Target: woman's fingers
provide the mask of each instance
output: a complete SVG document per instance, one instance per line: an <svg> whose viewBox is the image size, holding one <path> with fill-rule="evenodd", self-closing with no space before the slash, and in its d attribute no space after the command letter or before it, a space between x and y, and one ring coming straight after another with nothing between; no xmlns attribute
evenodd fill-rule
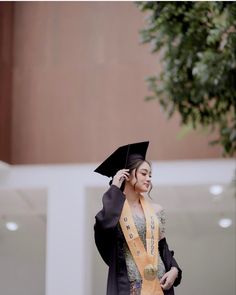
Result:
<svg viewBox="0 0 236 295"><path fill-rule="evenodd" d="M129 177L129 173L127 172L130 170L126 169L122 169L118 171L116 175L120 180L122 177L126 179Z"/></svg>
<svg viewBox="0 0 236 295"><path fill-rule="evenodd" d="M163 290L167 290L171 287L170 283L166 280L167 281L163 284L161 284L161 286Z"/></svg>
<svg viewBox="0 0 236 295"><path fill-rule="evenodd" d="M160 284L164 285L165 281L166 281L166 277L167 277L165 273L160 280Z"/></svg>
<svg viewBox="0 0 236 295"><path fill-rule="evenodd" d="M127 173L129 174L129 169L122 169L117 172L118 174L119 172L122 173L128 174Z"/></svg>
<svg viewBox="0 0 236 295"><path fill-rule="evenodd" d="M171 274L168 272L164 274L160 281L161 286L163 290L169 290L173 284L173 282Z"/></svg>
<svg viewBox="0 0 236 295"><path fill-rule="evenodd" d="M124 171L123 173L123 177L124 175L127 179L129 176L129 172L128 171Z"/></svg>
<svg viewBox="0 0 236 295"><path fill-rule="evenodd" d="M129 178L129 169L122 169L118 171L113 178L113 182L112 183L118 186L119 188L120 186L124 180L128 180Z"/></svg>

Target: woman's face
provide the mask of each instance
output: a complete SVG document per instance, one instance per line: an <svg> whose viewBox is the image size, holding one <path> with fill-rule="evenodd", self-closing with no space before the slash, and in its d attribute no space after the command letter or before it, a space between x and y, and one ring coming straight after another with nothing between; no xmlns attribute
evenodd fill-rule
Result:
<svg viewBox="0 0 236 295"><path fill-rule="evenodd" d="M133 187L135 184L135 191L140 192L148 192L150 187L151 181L151 169L150 165L146 162L143 162L136 171L136 178L135 175L135 171L134 169L131 173L130 182Z"/></svg>

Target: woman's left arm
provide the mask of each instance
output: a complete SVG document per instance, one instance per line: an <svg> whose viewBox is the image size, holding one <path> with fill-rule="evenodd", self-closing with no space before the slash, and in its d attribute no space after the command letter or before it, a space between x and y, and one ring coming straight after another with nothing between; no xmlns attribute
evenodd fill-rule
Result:
<svg viewBox="0 0 236 295"><path fill-rule="evenodd" d="M167 272L165 273L160 281L161 284L163 289L166 290L172 287L173 286L177 286L180 284L182 277L182 271L179 266L174 257L174 251L170 250L167 243L165 236L165 230L166 220L165 211L162 206L158 204L154 204L154 209L156 213L159 218L160 224L160 233L159 248L161 256L165 265L167 269Z"/></svg>
<svg viewBox="0 0 236 295"><path fill-rule="evenodd" d="M170 289L173 286L177 287L180 283L182 278L182 271L179 266L174 257L174 251L169 249L166 239L167 238L164 238L159 241L159 246L162 253L163 259L164 264L168 266L167 272L164 274L160 281L161 284L163 289L166 290Z"/></svg>

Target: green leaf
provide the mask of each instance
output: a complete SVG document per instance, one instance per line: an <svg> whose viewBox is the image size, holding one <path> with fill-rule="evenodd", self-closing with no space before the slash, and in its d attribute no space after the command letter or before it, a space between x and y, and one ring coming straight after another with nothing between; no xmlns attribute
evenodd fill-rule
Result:
<svg viewBox="0 0 236 295"><path fill-rule="evenodd" d="M151 94L145 99L149 101L156 98L169 120L177 111L180 116L182 124L187 126L178 133L178 138L185 136L192 130L197 130L200 126L209 132L216 132L216 125L219 138L211 143L221 145L224 156L233 156L236 151L236 84L236 2L212 1L208 2L196 1L171 2L153 1L143 1L136 4L139 9L145 14L146 25L140 32L142 42L150 44L151 52L158 55L157 69L160 74L146 79L147 85Z"/></svg>

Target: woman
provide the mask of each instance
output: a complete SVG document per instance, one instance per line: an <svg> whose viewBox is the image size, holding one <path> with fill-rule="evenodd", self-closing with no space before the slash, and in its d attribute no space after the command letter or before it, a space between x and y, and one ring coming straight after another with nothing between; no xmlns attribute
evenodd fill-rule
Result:
<svg viewBox="0 0 236 295"><path fill-rule="evenodd" d="M165 221L163 208L159 205L150 204L145 199L143 193L149 193L152 187L151 182L151 165L145 159L148 142L141 142L121 147L117 150L100 165L95 171L107 176L112 176L111 186L103 197L103 209L96 215L95 230L95 241L101 256L109 268L107 287L107 295L174 295L174 290L173 286L177 286L181 282L182 272L175 260L173 256L174 252L169 250L164 233L164 225Z"/></svg>

